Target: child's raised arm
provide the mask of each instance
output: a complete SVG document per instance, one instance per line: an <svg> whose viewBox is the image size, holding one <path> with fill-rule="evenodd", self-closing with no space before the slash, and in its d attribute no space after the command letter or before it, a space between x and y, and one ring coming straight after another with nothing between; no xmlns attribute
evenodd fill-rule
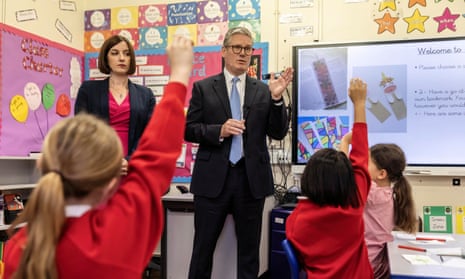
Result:
<svg viewBox="0 0 465 279"><path fill-rule="evenodd" d="M350 86L348 90L348 94L353 103L354 107L354 123L358 122L361 123L366 123L366 116L365 109L367 90L367 85L361 79L357 78L353 78L350 82ZM345 134L341 140L339 150L343 152L349 157L349 147L352 141L352 132L348 132L350 133Z"/></svg>
<svg viewBox="0 0 465 279"><path fill-rule="evenodd" d="M349 156L349 147L351 143L352 139L352 131L350 131L342 137L339 148L340 151L345 153L348 158Z"/></svg>
<svg viewBox="0 0 465 279"><path fill-rule="evenodd" d="M359 122L366 123L366 113L365 109L366 103L367 88L367 84L358 78L353 78L350 82L349 92L349 96L353 103L354 107L354 123Z"/></svg>
<svg viewBox="0 0 465 279"><path fill-rule="evenodd" d="M365 82L358 78L353 78L350 83L348 94L353 103L354 109L354 121L352 130L353 132L353 139L352 148L350 152L350 160L352 164L357 185L360 193L360 197L363 204L366 202L367 197L371 183L371 179L368 170L368 161L369 159L367 130L366 119L366 104L367 86Z"/></svg>

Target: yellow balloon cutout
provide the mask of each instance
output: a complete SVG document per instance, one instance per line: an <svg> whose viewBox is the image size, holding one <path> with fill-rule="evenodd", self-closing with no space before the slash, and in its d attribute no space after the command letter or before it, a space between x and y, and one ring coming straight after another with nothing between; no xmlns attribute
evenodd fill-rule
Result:
<svg viewBox="0 0 465 279"><path fill-rule="evenodd" d="M29 108L28 110L28 105L26 100L23 96L19 95L14 95L16 96L13 96L10 102L10 112L14 119L19 122L23 123L26 122L28 116Z"/></svg>

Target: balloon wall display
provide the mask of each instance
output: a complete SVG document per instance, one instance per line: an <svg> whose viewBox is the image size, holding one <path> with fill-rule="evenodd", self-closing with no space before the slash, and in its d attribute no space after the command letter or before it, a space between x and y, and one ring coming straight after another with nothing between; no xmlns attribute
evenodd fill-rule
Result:
<svg viewBox="0 0 465 279"><path fill-rule="evenodd" d="M55 90L53 85L49 83L46 83L43 88L42 91L42 102L44 106L45 109L48 110L53 106L55 99Z"/></svg>
<svg viewBox="0 0 465 279"><path fill-rule="evenodd" d="M0 113L0 141L0 156L27 156L33 153L41 151L44 138L50 129L59 121L72 115L77 89L82 81L84 53L33 34L0 23Z"/></svg>
<svg viewBox="0 0 465 279"><path fill-rule="evenodd" d="M41 94L40 89L36 83L32 82L28 82L24 87L24 96L30 109L33 111L37 110L41 104Z"/></svg>
<svg viewBox="0 0 465 279"><path fill-rule="evenodd" d="M22 96L20 95L16 95L11 98L10 103L10 112L14 119L19 122L22 123L26 122L26 121L28 117L28 107L26 99Z"/></svg>
<svg viewBox="0 0 465 279"><path fill-rule="evenodd" d="M71 111L71 102L69 96L66 94L61 94L58 98L56 104L56 113L61 116L64 117L70 115Z"/></svg>

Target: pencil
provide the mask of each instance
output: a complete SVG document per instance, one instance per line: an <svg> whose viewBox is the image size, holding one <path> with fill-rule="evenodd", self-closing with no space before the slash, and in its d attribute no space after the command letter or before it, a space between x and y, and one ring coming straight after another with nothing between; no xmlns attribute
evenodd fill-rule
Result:
<svg viewBox="0 0 465 279"><path fill-rule="evenodd" d="M426 248L417 247L411 246L402 245L398 245L398 248L407 249L416 251L425 252L427 251Z"/></svg>
<svg viewBox="0 0 465 279"><path fill-rule="evenodd" d="M416 240L432 241L435 241L446 242L446 239L438 238L421 237L416 237Z"/></svg>

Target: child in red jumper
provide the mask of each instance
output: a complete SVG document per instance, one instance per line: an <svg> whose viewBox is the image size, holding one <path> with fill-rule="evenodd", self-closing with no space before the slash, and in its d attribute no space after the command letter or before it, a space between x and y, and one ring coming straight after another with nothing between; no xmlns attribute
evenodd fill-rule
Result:
<svg viewBox="0 0 465 279"><path fill-rule="evenodd" d="M366 85L361 79L352 79L349 88L349 96L353 103L354 110L353 143L350 155L350 161L343 152L328 148L319 150L311 156L303 172L301 183L301 188L304 198L299 201L295 209L288 218L286 222L286 236L294 246L306 272L308 278L349 278L368 279L373 278L373 272L369 262L365 243L363 213L371 182L370 176L368 172L368 145L365 106L366 98Z"/></svg>
<svg viewBox="0 0 465 279"><path fill-rule="evenodd" d="M5 255L5 278L27 279L86 278L112 278L129 279L140 278L163 231L163 212L161 197L169 187L182 146L185 122L184 105L193 59L192 41L177 36L167 48L171 71L170 80L165 89L164 96L153 115L128 166L130 171L119 187L119 179L123 157L122 145L115 131L105 123L91 115L83 114L61 121L53 127L45 139L39 164L42 175L33 191L23 212L12 225L12 231L22 223L27 223L6 244Z"/></svg>

